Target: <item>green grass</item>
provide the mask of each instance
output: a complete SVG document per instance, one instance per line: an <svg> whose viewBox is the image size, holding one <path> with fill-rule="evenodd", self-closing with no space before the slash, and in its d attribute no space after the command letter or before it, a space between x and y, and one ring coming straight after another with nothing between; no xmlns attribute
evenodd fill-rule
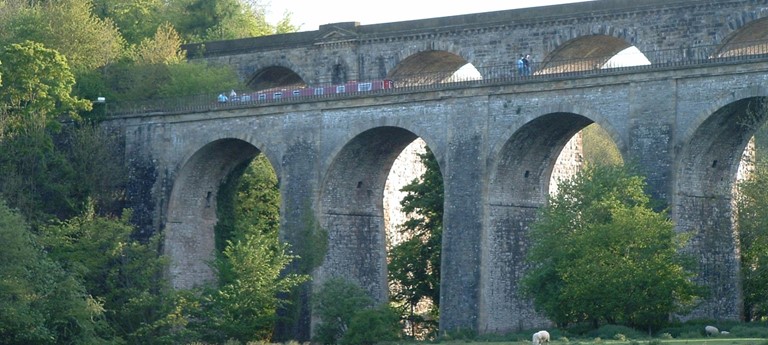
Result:
<svg viewBox="0 0 768 345"><path fill-rule="evenodd" d="M666 344L683 345L768 345L768 339L760 338L719 338L685 339L663 339L665 340L655 339L638 341L626 340L628 341L605 340L596 341L592 340L582 340L576 339L568 341L552 341L549 345L650 345L662 345ZM502 341L486 342L476 341L457 340L453 341L444 341L436 342L433 344L450 345L530 345L531 341ZM404 345L419 344L431 344L426 342L387 343L390 345L400 344Z"/></svg>

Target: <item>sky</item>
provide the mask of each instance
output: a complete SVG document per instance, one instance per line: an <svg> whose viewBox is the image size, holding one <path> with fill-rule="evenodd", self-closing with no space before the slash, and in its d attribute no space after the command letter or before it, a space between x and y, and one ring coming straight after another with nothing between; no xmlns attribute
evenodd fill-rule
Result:
<svg viewBox="0 0 768 345"><path fill-rule="evenodd" d="M308 31L317 30L319 25L331 23L346 22L357 22L364 25L449 16L485 12L568 3L589 1L591 0L380 0L376 1L356 0L272 0L268 7L268 22L275 24L285 11L292 12L292 23L300 26L300 31Z"/></svg>

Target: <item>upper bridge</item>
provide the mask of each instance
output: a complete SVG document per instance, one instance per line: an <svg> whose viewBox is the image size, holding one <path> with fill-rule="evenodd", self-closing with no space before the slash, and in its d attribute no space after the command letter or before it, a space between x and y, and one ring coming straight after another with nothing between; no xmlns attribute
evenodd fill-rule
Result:
<svg viewBox="0 0 768 345"><path fill-rule="evenodd" d="M761 106L768 94L768 29L766 1L603 1L367 26L329 24L317 31L205 44L205 49L190 55L235 66L253 89L291 89L382 79L395 81L392 89L287 98L272 102L246 101L217 103L214 96L123 108L106 123L123 131L133 182L128 193L143 231L164 231L171 264L170 276L174 287L189 287L213 277L206 263L212 252L218 186L235 167L262 152L270 160L281 183L281 236L300 252L308 219L315 219L328 231L330 243L324 264L315 272L315 284L338 274L358 281L379 300L387 299L386 262L382 198L385 180L395 158L407 144L421 137L437 157L444 180L445 201L440 330L472 329L481 332L499 332L536 327L547 323L518 292L518 282L525 268L526 234L538 208L545 202L555 161L569 138L592 122L607 130L625 160L637 164L647 175L652 194L668 203L679 230L696 233L689 249L699 257L699 278L713 293L691 316L721 319L739 319L742 313L737 236L731 221L732 188L744 150L754 131L767 120ZM650 64L617 68L610 59L620 51L635 46ZM514 61L521 53L535 56L531 75L521 75ZM453 73L468 63L478 72L466 78ZM296 328L305 337L309 329L307 319Z"/></svg>

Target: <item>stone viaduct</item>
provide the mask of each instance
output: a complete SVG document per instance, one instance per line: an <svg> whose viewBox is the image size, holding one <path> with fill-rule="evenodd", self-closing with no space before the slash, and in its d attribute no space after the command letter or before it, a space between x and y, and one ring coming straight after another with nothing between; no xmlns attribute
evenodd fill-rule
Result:
<svg viewBox="0 0 768 345"><path fill-rule="evenodd" d="M528 239L526 233L539 207L546 202L554 162L566 142L586 125L597 123L610 134L626 161L637 163L646 174L653 195L666 203L679 230L696 234L688 249L699 259L699 279L712 293L689 317L740 319L742 311L737 233L732 223L732 188L742 153L757 126L766 121L758 106L768 94L768 60L764 43L768 37L768 0L602 0L590 2L373 25L346 23L322 25L320 30L187 46L190 57L235 67L249 88L258 89L385 79L395 80L395 88L378 92L286 99L281 102L189 105L115 114L106 124L122 132L132 177L128 196L143 233L164 232L166 253L171 261L169 276L173 286L186 289L214 278L206 263L212 254L216 196L220 184L235 167L263 152L272 164L281 183L281 236L301 256L308 226L314 219L328 234L329 245L323 264L314 271L313 287L332 276L352 278L382 302L388 294L381 196L389 168L403 148L420 136L437 156L444 179L445 200L440 331L473 330L482 333L501 333L548 324L518 291ZM633 45L646 56L651 65L627 68L598 69L619 52ZM440 82L469 62L483 78L464 82ZM309 304L304 301L302 319L288 327L298 338L307 338L310 331ZM534 76L516 76L515 60L519 54L532 54L535 68Z"/></svg>

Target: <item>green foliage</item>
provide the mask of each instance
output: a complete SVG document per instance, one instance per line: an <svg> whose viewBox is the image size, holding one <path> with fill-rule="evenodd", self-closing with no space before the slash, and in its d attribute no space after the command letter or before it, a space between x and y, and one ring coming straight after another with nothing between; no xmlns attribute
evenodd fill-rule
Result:
<svg viewBox="0 0 768 345"><path fill-rule="evenodd" d="M275 26L266 22L265 6L257 1L227 0L182 0L171 3L168 9L168 17L187 42L196 42L261 36L284 31L277 30L289 30L294 27L286 23L288 15Z"/></svg>
<svg viewBox="0 0 768 345"><path fill-rule="evenodd" d="M61 263L69 274L84 281L87 293L103 303L106 318L113 333L122 336L127 340L145 342L151 339L140 336L139 329L164 317L157 306L161 305L168 290L160 279L165 265L165 259L158 255L160 236L155 236L147 243L142 243L130 238L135 229L129 222L131 214L127 210L120 219L114 219L96 216L91 208L84 215L44 228L41 239L53 259Z"/></svg>
<svg viewBox="0 0 768 345"><path fill-rule="evenodd" d="M223 335L217 340L236 339L242 341L269 339L275 322L275 312L285 301L279 298L279 294L288 292L293 288L307 280L309 276L293 274L282 274L282 271L295 257L286 253L287 245L280 245L275 238L257 234L246 234L243 239L228 243L222 258L217 266L228 271L228 276L232 278L211 295L208 313L209 321L217 333Z"/></svg>
<svg viewBox="0 0 768 345"><path fill-rule="evenodd" d="M582 130L582 148L584 159L587 164L600 165L619 165L623 164L623 159L620 152L610 136L603 128L596 124L592 124Z"/></svg>
<svg viewBox="0 0 768 345"><path fill-rule="evenodd" d="M394 303L402 306L401 314L412 322L424 321L415 314L416 306L425 299L432 303L430 313L436 319L439 307L443 206L444 201L443 180L437 161L430 150L419 156L426 169L423 175L402 188L407 194L401 202L403 213L415 215L404 223L401 230L406 240L393 246L388 255L389 259L388 269L390 282L393 286L391 298Z"/></svg>
<svg viewBox="0 0 768 345"><path fill-rule="evenodd" d="M124 42L117 28L112 21L99 18L92 13L92 3L88 0L66 0L66 1L20 2L15 6L9 6L4 14L0 15L0 45L11 43L20 43L27 40L39 42L50 48L54 49L66 57L72 69L76 71L83 71L90 70L104 66L118 59L123 52Z"/></svg>
<svg viewBox="0 0 768 345"><path fill-rule="evenodd" d="M366 308L355 313L351 319L348 330L341 339L339 344L348 345L371 345L376 344L382 341L395 341L399 339L400 332L399 313L388 306L384 305L377 308Z"/></svg>
<svg viewBox="0 0 768 345"><path fill-rule="evenodd" d="M26 42L22 44L12 44L0 51L0 59L3 63L0 67L5 82L0 91L0 168L4 173L4 177L0 182L0 190L10 205L24 212L25 216L34 224L46 220L49 216L67 217L81 210L83 198L77 192L79 180L76 172L66 157L54 144L54 135L61 130L60 121L68 117L77 119L77 112L89 108L90 104L71 95L74 78L70 72L65 58L55 51L33 42Z"/></svg>
<svg viewBox="0 0 768 345"><path fill-rule="evenodd" d="M128 53L131 60L138 65L161 65L178 64L184 61L186 57L181 48L182 41L179 35L173 27L166 23L158 27L153 37L144 39L138 44L132 47Z"/></svg>
<svg viewBox="0 0 768 345"><path fill-rule="evenodd" d="M356 284L341 278L334 278L325 282L313 296L313 311L322 320L316 329L314 341L324 344L373 344L383 341L396 341L400 336L399 313L385 304L374 308L372 299L367 295L366 291Z"/></svg>
<svg viewBox="0 0 768 345"><path fill-rule="evenodd" d="M626 326L607 324L609 325L604 325L595 330L592 330L586 334L590 337L599 337L603 339L614 339L624 341L627 339L645 339L648 335L635 329ZM618 339L623 338L625 339Z"/></svg>
<svg viewBox="0 0 768 345"><path fill-rule="evenodd" d="M756 321L768 317L768 265L768 228L764 225L768 224L768 172L768 161L761 160L756 163L756 168L748 178L738 184L738 191L736 195L737 221L739 231L741 250L741 273L743 290L745 318L750 321Z"/></svg>
<svg viewBox="0 0 768 345"><path fill-rule="evenodd" d="M76 199L77 211L83 211L87 200L91 200L100 214L111 215L119 215L122 211L128 172L123 163L123 152L118 134L96 126L90 123L65 126L55 139L57 152L64 156L72 170L71 179L67 181L69 192Z"/></svg>
<svg viewBox="0 0 768 345"><path fill-rule="evenodd" d="M0 206L0 242L5 247L0 253L0 320L0 337L4 344L23 344L106 343L98 335L103 324L101 322L103 311L101 304L87 294L80 282L66 272L43 252L22 217L10 209L2 202Z"/></svg>
<svg viewBox="0 0 768 345"><path fill-rule="evenodd" d="M93 0L94 6L93 13L104 20L109 19L113 21L128 44L138 44L144 39L152 36L155 32L164 22L168 22L165 12L166 2L161 0Z"/></svg>
<svg viewBox="0 0 768 345"><path fill-rule="evenodd" d="M288 302L280 297L309 279L307 275L282 273L284 269L298 257L288 254L288 245L279 242L278 238L280 201L276 175L265 155L259 155L250 162L235 169L221 187L217 201L219 221L216 227L216 242L221 254L216 261L215 266L219 273L220 286L212 291L206 291L202 302L203 316L207 323L200 332L206 340L223 342L228 339L246 341L269 339L276 320L276 311Z"/></svg>
<svg viewBox="0 0 768 345"><path fill-rule="evenodd" d="M571 179L563 182L559 187L560 193L549 201L532 227L530 236L532 243L528 259L532 266L523 280L523 290L533 297L535 306L560 325L584 321L592 322L595 327L601 323L613 323L642 328L660 327L669 313L685 311L685 307L691 305L700 291L692 282L693 275L686 269L686 262L678 251L685 242L685 237L675 234L673 225L664 214L653 211L650 206L650 199L644 192L645 183L641 177L631 175L627 168L611 166L588 166Z"/></svg>
<svg viewBox="0 0 768 345"><path fill-rule="evenodd" d="M0 72L4 77L4 85L0 90L0 140L19 135L58 128L60 116L67 115L76 118L77 112L90 109L90 103L71 96L72 90L75 80L69 69L66 58L54 50L49 49L38 43L27 41L19 44L12 44L0 50L0 61L4 61L0 68Z"/></svg>

